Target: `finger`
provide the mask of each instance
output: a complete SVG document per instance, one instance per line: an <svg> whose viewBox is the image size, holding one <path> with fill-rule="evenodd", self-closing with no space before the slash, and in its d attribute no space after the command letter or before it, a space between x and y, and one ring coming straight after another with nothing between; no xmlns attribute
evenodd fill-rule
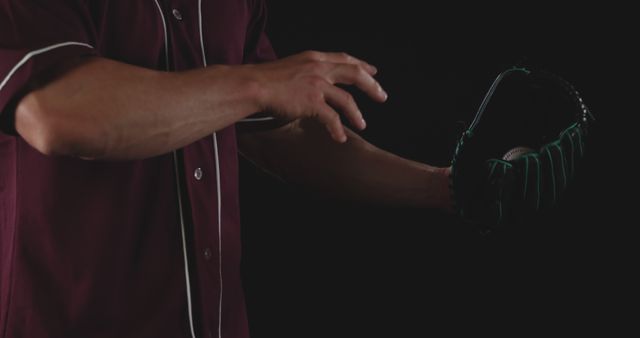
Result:
<svg viewBox="0 0 640 338"><path fill-rule="evenodd" d="M334 140L340 143L346 142L347 138L346 133L343 126L339 116L337 112L327 104L322 104L318 109L317 114L317 118L320 122L324 124L331 136Z"/></svg>
<svg viewBox="0 0 640 338"><path fill-rule="evenodd" d="M338 83L350 85L354 85L373 99L380 102L387 101L388 95L377 81L369 74L360 67L353 65L344 65L336 64L334 69L329 73L329 82L333 84Z"/></svg>
<svg viewBox="0 0 640 338"><path fill-rule="evenodd" d="M312 52L311 57L315 60L323 62L335 63L340 64L349 64L363 67L365 71L371 75L375 75L378 71L376 67L370 64L363 60L357 58L346 53L340 52Z"/></svg>
<svg viewBox="0 0 640 338"><path fill-rule="evenodd" d="M332 85L328 85L325 91L325 96L327 103L341 112L349 121L352 125L361 130L366 129L366 123L361 112L358 107L352 95L346 91L338 87Z"/></svg>
<svg viewBox="0 0 640 338"><path fill-rule="evenodd" d="M326 53L327 58L324 62L342 63L354 65L363 67L369 74L373 76L377 73L377 68L374 66L362 60L352 56L346 53Z"/></svg>

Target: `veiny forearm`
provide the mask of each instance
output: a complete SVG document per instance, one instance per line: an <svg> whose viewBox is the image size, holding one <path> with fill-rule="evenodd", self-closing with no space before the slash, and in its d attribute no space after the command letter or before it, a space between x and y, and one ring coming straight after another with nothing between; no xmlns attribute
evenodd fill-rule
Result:
<svg viewBox="0 0 640 338"><path fill-rule="evenodd" d="M16 111L16 130L33 146L44 153L64 155L95 159L137 159L163 154L191 143L215 131L223 128L257 111L258 107L252 85L236 68L232 73L229 66L217 66L194 71L175 73L159 72L100 58L94 58L75 66L43 87L32 92L22 99Z"/></svg>
<svg viewBox="0 0 640 338"><path fill-rule="evenodd" d="M448 185L447 168L439 168L402 158L372 145L347 128L348 141L343 144L333 142L325 133L322 126L312 121L301 122L297 121L275 131L241 134L239 138L240 150L242 154L257 165L288 182L302 185L330 196L367 203L391 206L411 206L451 210Z"/></svg>

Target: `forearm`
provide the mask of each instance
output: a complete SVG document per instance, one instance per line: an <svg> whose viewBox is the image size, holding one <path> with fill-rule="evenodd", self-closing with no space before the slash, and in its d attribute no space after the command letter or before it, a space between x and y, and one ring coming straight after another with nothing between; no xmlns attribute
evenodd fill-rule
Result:
<svg viewBox="0 0 640 338"><path fill-rule="evenodd" d="M246 157L273 174L293 183L300 184L327 195L368 203L391 206L406 206L436 208L451 210L448 183L448 169L435 167L402 158L372 145L347 128L348 141L343 144L332 142L323 131L320 125L309 121L302 123L298 121L276 131L239 135L240 150Z"/></svg>
<svg viewBox="0 0 640 338"><path fill-rule="evenodd" d="M232 77L230 67L218 66L195 71L176 73L159 72L104 59L95 58L74 67L46 85L32 92L22 99L16 110L16 130L34 147L46 154L56 154L96 159L132 159L149 157L169 152L193 142L215 131L223 128L257 111L256 94L251 82L236 71Z"/></svg>
<svg viewBox="0 0 640 338"><path fill-rule="evenodd" d="M19 102L16 111L16 130L30 144L44 154L55 154L93 159L138 159L166 153L186 145L257 112L268 111L275 117L285 120L311 118L322 122L336 141L343 142L347 139L336 108L355 126L364 127L362 116L351 95L335 84L354 85L378 102L386 101L386 93L373 77L377 70L365 62L343 53L306 52L272 62L257 65L215 66L187 72L166 73L142 68L96 57L64 69L38 89L32 91Z"/></svg>

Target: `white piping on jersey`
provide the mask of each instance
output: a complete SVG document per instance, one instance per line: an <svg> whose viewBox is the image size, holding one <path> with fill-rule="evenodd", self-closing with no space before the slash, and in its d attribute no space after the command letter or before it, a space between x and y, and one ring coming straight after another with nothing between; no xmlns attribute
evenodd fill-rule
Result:
<svg viewBox="0 0 640 338"><path fill-rule="evenodd" d="M219 273L219 282L220 288L218 310L218 338L222 338L222 313L223 291L222 258L222 231L221 226L222 224L221 215L222 210L221 205L222 201L221 190L220 167L219 162L219 154L217 138L217 135L214 131L213 136L214 152L216 168L217 203L218 217L218 241ZM198 16L200 38L203 66L206 67L208 66L204 42L202 7L202 0L198 0Z"/></svg>
<svg viewBox="0 0 640 338"><path fill-rule="evenodd" d="M163 25L164 37L165 60L165 66L167 71L169 71L169 60L168 41L168 37L166 21L164 15L163 11L160 5L157 0L154 0L159 11L162 21Z"/></svg>
<svg viewBox="0 0 640 338"><path fill-rule="evenodd" d="M88 44L79 42L65 42L56 44L36 50L30 52L23 57L11 70L6 76L0 84L0 92L4 88L11 78L18 70L21 67L33 57L50 51L61 47L72 46L80 46L87 47L94 50L94 47Z"/></svg>
<svg viewBox="0 0 640 338"><path fill-rule="evenodd" d="M179 173L177 152L174 149L173 154L173 158L176 183L181 230L185 275L185 279L187 295L188 310L190 329L192 338L196 338L194 326L193 315L191 290L188 258L184 216L181 192L181 187ZM158 0L154 0L159 11L162 20L164 32L165 65L168 72L169 70L169 61L168 38L166 22L162 8L158 2Z"/></svg>
<svg viewBox="0 0 640 338"><path fill-rule="evenodd" d="M222 263L222 242L221 219L221 186L220 188L221 181L220 176L219 155L217 138L217 134L215 132L213 135L214 146L214 150L216 166L216 173L218 209L218 237L219 271L219 285L220 285L218 321L218 338L222 337L221 327L222 317L223 286Z"/></svg>
<svg viewBox="0 0 640 338"><path fill-rule="evenodd" d="M198 10L199 18L198 16L199 22L198 20L199 26L199 34L201 49L203 66L206 67L208 66L205 49L204 46L204 40L203 25L202 20L203 22L202 9L202 0L198 0Z"/></svg>
<svg viewBox="0 0 640 338"><path fill-rule="evenodd" d="M184 262L185 270L185 278L187 294L188 310L190 327L192 338L195 338L195 334L193 318L192 303L191 293L190 278L188 262L187 249L185 226L181 193L181 189L178 166L178 160L176 151L173 151L174 170L176 177L176 185L178 192L179 215L180 215L181 232L183 251Z"/></svg>

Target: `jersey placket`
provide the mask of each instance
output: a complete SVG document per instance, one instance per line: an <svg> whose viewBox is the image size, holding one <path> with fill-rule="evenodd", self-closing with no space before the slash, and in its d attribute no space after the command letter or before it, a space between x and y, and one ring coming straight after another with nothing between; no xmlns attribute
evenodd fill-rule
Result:
<svg viewBox="0 0 640 338"><path fill-rule="evenodd" d="M213 135L188 146L183 150L178 150L173 152L181 222L181 230L185 269L190 331L193 338L197 337L196 332L201 332L203 337L222 337L221 313L223 298L222 251L222 238L220 160L218 145L218 137L215 132ZM202 27L201 0L198 0L197 13L193 11L194 5L178 1L167 1L162 4L154 0L162 16L165 33L165 56L168 71L178 71L185 67L195 68L196 64L207 67ZM200 46L202 60L180 60L182 44ZM190 28L196 23L196 32Z"/></svg>

